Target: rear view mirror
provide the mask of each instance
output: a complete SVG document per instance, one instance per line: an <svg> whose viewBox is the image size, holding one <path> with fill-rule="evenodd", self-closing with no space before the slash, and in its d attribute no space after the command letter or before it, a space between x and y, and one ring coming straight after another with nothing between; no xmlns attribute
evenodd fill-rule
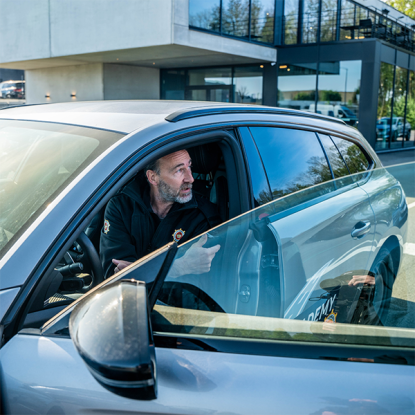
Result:
<svg viewBox="0 0 415 415"><path fill-rule="evenodd" d="M112 392L125 397L144 400L155 399L157 395L155 350L149 317L147 295L145 283L133 280L124 280L109 285L101 289L96 293L88 296L77 305L71 315L69 325L70 334L78 352L97 381L104 387Z"/></svg>

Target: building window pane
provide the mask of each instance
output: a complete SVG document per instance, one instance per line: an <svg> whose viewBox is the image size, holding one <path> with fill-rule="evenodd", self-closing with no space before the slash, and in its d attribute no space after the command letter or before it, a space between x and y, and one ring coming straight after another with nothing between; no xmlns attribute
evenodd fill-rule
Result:
<svg viewBox="0 0 415 415"><path fill-rule="evenodd" d="M189 25L209 30L216 31L220 32L220 0L189 0Z"/></svg>
<svg viewBox="0 0 415 415"><path fill-rule="evenodd" d="M355 16L355 7L354 3L352 3L346 0L342 0L341 6L340 29L340 40L346 40L354 38L354 31L353 27L355 22L354 18Z"/></svg>
<svg viewBox="0 0 415 415"><path fill-rule="evenodd" d="M166 70L162 72L161 93L161 99L174 100L184 100L185 82L185 70Z"/></svg>
<svg viewBox="0 0 415 415"><path fill-rule="evenodd" d="M406 127L408 130L410 126L410 131L408 135L409 139L404 142L404 146L414 146L415 140L415 72L410 70L409 79L409 83L407 103L406 112L406 123L407 121Z"/></svg>
<svg viewBox="0 0 415 415"><path fill-rule="evenodd" d="M248 38L249 20L249 0L223 0L222 5L222 33L239 37Z"/></svg>
<svg viewBox="0 0 415 415"><path fill-rule="evenodd" d="M296 44L298 41L297 37L298 31L298 22L299 4L299 0L285 0L284 21L284 44Z"/></svg>
<svg viewBox="0 0 415 415"><path fill-rule="evenodd" d="M251 7L251 40L253 40L268 43L274 43L274 14L275 0L252 0Z"/></svg>
<svg viewBox="0 0 415 415"><path fill-rule="evenodd" d="M407 133L405 130L405 125L404 121L405 113L406 98L407 88L407 78L408 72L407 70L397 66L395 72L395 79L394 96L393 111L392 126L391 143L390 148L399 148L403 146L403 141L406 137Z"/></svg>
<svg viewBox="0 0 415 415"><path fill-rule="evenodd" d="M393 84L394 66L383 62L381 63L380 80L378 98L377 121L376 131L377 139L375 147L375 150L387 149L388 147L390 131L391 105L393 93Z"/></svg>
<svg viewBox="0 0 415 415"><path fill-rule="evenodd" d="M303 13L302 36L302 43L313 43L317 42L318 23L319 17L319 0L308 0L303 2Z"/></svg>
<svg viewBox="0 0 415 415"><path fill-rule="evenodd" d="M336 31L337 9L337 0L322 0L321 26L320 33L320 40L324 42L327 41L336 41Z"/></svg>
<svg viewBox="0 0 415 415"><path fill-rule="evenodd" d="M285 65L280 65L278 71L278 105L281 107L309 110L310 106L315 104L317 63L306 63L308 64Z"/></svg>
<svg viewBox="0 0 415 415"><path fill-rule="evenodd" d="M263 78L263 69L258 65L254 66L248 67L235 67L234 76L234 102L241 103L262 104Z"/></svg>
<svg viewBox="0 0 415 415"><path fill-rule="evenodd" d="M232 85L232 72L231 67L226 67L224 68L210 68L196 69L192 69L188 71L188 86L200 86L213 85L217 86L224 85Z"/></svg>
<svg viewBox="0 0 415 415"><path fill-rule="evenodd" d="M342 119L348 124L357 127L360 92L361 69L362 65L361 61L343 61L339 62L321 62L319 68L317 113L318 113ZM312 105L309 110L314 112L314 105Z"/></svg>

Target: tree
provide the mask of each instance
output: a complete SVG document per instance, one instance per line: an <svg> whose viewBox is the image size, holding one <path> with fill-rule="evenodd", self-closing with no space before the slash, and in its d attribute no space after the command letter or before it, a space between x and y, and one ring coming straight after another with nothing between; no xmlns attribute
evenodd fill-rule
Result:
<svg viewBox="0 0 415 415"><path fill-rule="evenodd" d="M393 7L397 10L412 18L415 18L415 0L382 0L386 3Z"/></svg>
<svg viewBox="0 0 415 415"><path fill-rule="evenodd" d="M315 91L310 91L312 92L300 92L292 99L295 100L299 100L314 101L315 99Z"/></svg>
<svg viewBox="0 0 415 415"><path fill-rule="evenodd" d="M342 99L341 95L338 91L328 90L321 90L321 100L324 101L342 101Z"/></svg>

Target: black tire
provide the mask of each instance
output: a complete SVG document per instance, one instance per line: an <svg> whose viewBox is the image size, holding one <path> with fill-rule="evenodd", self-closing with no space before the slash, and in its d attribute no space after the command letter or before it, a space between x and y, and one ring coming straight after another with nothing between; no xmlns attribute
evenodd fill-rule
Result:
<svg viewBox="0 0 415 415"><path fill-rule="evenodd" d="M411 130L409 130L406 135L405 139L407 140L405 141L409 141L410 139L411 134Z"/></svg>

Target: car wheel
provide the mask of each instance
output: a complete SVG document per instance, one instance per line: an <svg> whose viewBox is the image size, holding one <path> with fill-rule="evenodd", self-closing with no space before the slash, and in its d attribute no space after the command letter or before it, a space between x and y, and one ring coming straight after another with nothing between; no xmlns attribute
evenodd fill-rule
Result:
<svg viewBox="0 0 415 415"><path fill-rule="evenodd" d="M408 141L410 140L411 133L411 130L408 130L408 131L405 138L407 142Z"/></svg>

